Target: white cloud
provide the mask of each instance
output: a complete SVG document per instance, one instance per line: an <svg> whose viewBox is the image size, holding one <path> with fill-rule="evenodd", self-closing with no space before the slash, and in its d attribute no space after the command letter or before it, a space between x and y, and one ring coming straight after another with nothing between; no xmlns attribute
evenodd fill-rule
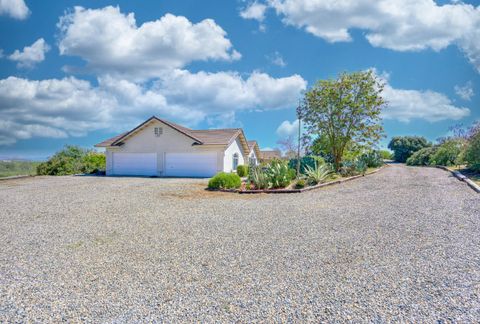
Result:
<svg viewBox="0 0 480 324"><path fill-rule="evenodd" d="M58 25L61 31L59 46L60 54L78 56L85 60L88 68L102 74L113 74L138 78L156 77L163 70L183 67L193 61L200 60L224 60L228 61L238 59L242 56L234 49L224 30L210 18L194 24L184 17L167 14L158 20L146 22L138 27L133 13L125 14L121 13L119 8L109 6L101 9L85 9L77 6L72 12L62 16Z"/></svg>
<svg viewBox="0 0 480 324"><path fill-rule="evenodd" d="M306 86L306 81L296 75L289 77L276 79L262 73L254 72L245 79L235 73L192 73L181 70L176 70L151 84L140 84L130 81L109 76L103 76L98 79L98 86L92 86L89 82L72 77L68 78L37 81L13 77L0 80L0 145L13 144L18 140L36 137L62 138L72 136L83 136L94 130L105 129L123 131L142 121L147 116L156 115L188 125L192 126L206 119L215 127L221 126L219 122L234 123L235 112L250 109L258 109L263 110L284 108L296 102L300 93Z"/></svg>
<svg viewBox="0 0 480 324"><path fill-rule="evenodd" d="M268 55L267 58L272 64L282 67L285 67L287 64L280 53L277 51L272 54L273 55Z"/></svg>
<svg viewBox="0 0 480 324"><path fill-rule="evenodd" d="M36 41L30 46L24 47L22 51L16 50L12 54L8 56L9 59L17 62L17 67L24 68L31 68L36 64L43 61L45 58L45 53L49 51L50 47L42 37Z"/></svg>
<svg viewBox="0 0 480 324"><path fill-rule="evenodd" d="M30 13L30 12L24 1L25 0L0 0L0 15L7 15L13 18L22 20L26 18L27 18Z"/></svg>
<svg viewBox="0 0 480 324"><path fill-rule="evenodd" d="M455 92L458 96L464 100L469 101L471 100L475 93L474 92L473 85L471 81L469 81L463 86L456 85L454 88Z"/></svg>
<svg viewBox="0 0 480 324"><path fill-rule="evenodd" d="M383 95L388 102L388 106L383 115L387 119L395 119L404 122L408 122L413 119L423 119L431 122L435 122L443 120L458 120L463 118L469 116L470 112L469 108L459 107L455 106L449 98L444 94L428 90L426 91L396 89L387 84L385 87Z"/></svg>
<svg viewBox="0 0 480 324"><path fill-rule="evenodd" d="M283 121L279 126L276 131L277 135L282 138L285 138L296 135L298 132L299 121L297 118L295 121L291 122L287 120Z"/></svg>
<svg viewBox="0 0 480 324"><path fill-rule="evenodd" d="M267 7L265 4L259 3L255 1L253 2L252 2L240 12L240 16L245 19L252 19L261 22L265 19L265 14Z"/></svg>
<svg viewBox="0 0 480 324"><path fill-rule="evenodd" d="M343 1L331 0L320 1L302 0L269 0L268 4L275 9L276 13L282 17L285 24L303 28L308 32L329 42L343 42L352 40L350 29L357 29L366 30L365 37L373 46L386 48L398 51L415 51L427 49L441 50L452 44L457 44L480 73L480 8L464 3L438 5L432 0L381 0L377 1L365 0L347 0Z"/></svg>

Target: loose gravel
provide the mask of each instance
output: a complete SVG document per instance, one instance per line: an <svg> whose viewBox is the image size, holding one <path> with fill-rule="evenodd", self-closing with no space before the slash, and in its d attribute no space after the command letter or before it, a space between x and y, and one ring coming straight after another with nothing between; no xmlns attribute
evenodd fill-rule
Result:
<svg viewBox="0 0 480 324"><path fill-rule="evenodd" d="M438 321L474 322L480 318L480 195L443 170L392 165L375 174L339 185L299 194L281 195L243 195L205 191L206 180L91 177L43 177L5 181L0 184L0 322L140 322L153 321L176 322L273 322L324 321L387 322L394 321L429 322Z"/></svg>

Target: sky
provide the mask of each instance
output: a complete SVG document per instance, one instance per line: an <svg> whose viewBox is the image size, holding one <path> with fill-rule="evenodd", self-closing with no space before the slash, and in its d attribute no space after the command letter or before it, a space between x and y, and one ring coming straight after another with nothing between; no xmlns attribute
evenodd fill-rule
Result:
<svg viewBox="0 0 480 324"><path fill-rule="evenodd" d="M132 128L153 115L196 129L242 127L248 139L257 139L261 148L276 148L278 140L296 133L295 108L303 93L319 80L338 77L339 73L372 69L386 84L383 95L389 103L382 116L387 137L379 145L385 147L391 137L399 135L420 135L432 140L447 135L450 127L458 124L469 125L480 118L480 1L384 0L288 0L226 1L218 0L66 1L0 0L0 158L43 160L68 143L92 149L94 144Z"/></svg>

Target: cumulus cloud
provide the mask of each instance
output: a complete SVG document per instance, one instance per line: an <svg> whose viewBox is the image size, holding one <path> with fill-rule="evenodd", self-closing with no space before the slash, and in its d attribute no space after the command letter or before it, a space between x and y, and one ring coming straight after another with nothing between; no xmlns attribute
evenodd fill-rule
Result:
<svg viewBox="0 0 480 324"><path fill-rule="evenodd" d="M24 1L25 0L0 0L0 15L7 15L13 18L21 20L25 19L29 16L30 12Z"/></svg>
<svg viewBox="0 0 480 324"><path fill-rule="evenodd" d="M277 135L282 138L285 138L296 135L298 131L299 121L297 118L295 121L291 122L287 120L283 121L279 126L276 131Z"/></svg>
<svg viewBox="0 0 480 324"><path fill-rule="evenodd" d="M455 44L464 52L471 63L480 71L480 8L461 2L443 5L439 5L432 0L381 0L377 1L363 0L351 0L341 1L331 0L321 1L299 0L269 0L268 5L275 9L276 13L282 17L284 23L304 29L308 32L329 42L343 42L352 40L350 30L355 29L366 30L365 37L373 46L386 48L398 51L415 51L427 49L438 51L443 49L450 45Z"/></svg>
<svg viewBox="0 0 480 324"><path fill-rule="evenodd" d="M224 30L211 19L206 19L197 23L192 23L186 17L167 14L158 20L146 22L138 27L133 13L125 14L121 13L119 7L110 6L100 9L85 9L81 7L75 7L73 11L61 17L58 26L61 32L59 43L60 55L78 56L87 62L87 68L102 74L112 74L142 78L156 77L163 70L183 67L193 61L202 60L223 60L228 61L240 59L241 55L233 47Z"/></svg>
<svg viewBox="0 0 480 324"><path fill-rule="evenodd" d="M24 47L22 51L16 50L12 54L8 56L9 59L17 62L17 67L22 68L32 68L36 64L45 60L45 53L49 51L50 47L42 37L36 41L30 46Z"/></svg>
<svg viewBox="0 0 480 324"><path fill-rule="evenodd" d="M458 96L464 100L469 101L471 100L475 93L474 92L473 85L471 81L469 81L463 86L456 85L454 88L455 92Z"/></svg>
<svg viewBox="0 0 480 324"><path fill-rule="evenodd" d="M444 94L428 90L424 91L412 90L396 89L387 84L385 87L383 95L388 102L388 106L383 115L385 119L395 119L404 122L408 122L413 119L422 119L431 122L435 122L445 120L458 120L463 118L469 116L470 112L468 108L455 106L449 98Z"/></svg>
<svg viewBox="0 0 480 324"><path fill-rule="evenodd" d="M265 14L267 7L265 4L259 3L255 1L253 2L252 2L240 12L240 16L245 19L252 19L261 22L265 19Z"/></svg>
<svg viewBox="0 0 480 324"><path fill-rule="evenodd" d="M61 138L73 136L83 136L92 131L102 129L121 131L134 126L147 116L156 115L192 126L204 120L217 123L222 119L233 123L235 113L242 110L257 109L263 110L284 108L296 102L300 93L306 86L305 80L298 76L282 78L274 78L262 73L255 72L245 78L235 73L208 73L204 72L192 73L182 70L177 70L152 83L143 84L104 75L98 79L98 86L93 86L90 82L72 77L61 79L52 79L37 81L14 77L0 80L0 145L13 144L18 140L39 137Z"/></svg>

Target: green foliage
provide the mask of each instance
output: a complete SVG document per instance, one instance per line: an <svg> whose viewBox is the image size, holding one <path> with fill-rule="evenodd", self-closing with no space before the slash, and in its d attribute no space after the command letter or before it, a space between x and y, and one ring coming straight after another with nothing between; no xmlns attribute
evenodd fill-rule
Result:
<svg viewBox="0 0 480 324"><path fill-rule="evenodd" d="M243 177L247 176L248 174L248 166L244 165L238 165L237 168L237 172L238 176Z"/></svg>
<svg viewBox="0 0 480 324"><path fill-rule="evenodd" d="M431 164L431 159L437 150L437 147L426 147L417 151L410 156L406 161L407 165L414 166L427 166Z"/></svg>
<svg viewBox="0 0 480 324"><path fill-rule="evenodd" d="M388 146L388 148L394 151L394 157L395 161L405 163L412 154L421 149L432 145L423 137L415 136L398 136L392 138Z"/></svg>
<svg viewBox="0 0 480 324"><path fill-rule="evenodd" d="M36 175L36 169L40 162L22 161L0 161L0 177L6 177L20 175Z"/></svg>
<svg viewBox="0 0 480 324"><path fill-rule="evenodd" d="M367 170L367 166L365 162L360 160L351 160L347 161L343 161L340 169L339 172L343 177L348 177L360 174L365 174Z"/></svg>
<svg viewBox="0 0 480 324"><path fill-rule="evenodd" d="M301 189L305 187L306 183L304 179L300 179L296 182L295 187L297 189Z"/></svg>
<svg viewBox="0 0 480 324"><path fill-rule="evenodd" d="M105 154L96 152L94 151L90 151L84 156L82 161L81 172L89 174L92 174L100 172L105 170L106 161L106 157Z"/></svg>
<svg viewBox="0 0 480 324"><path fill-rule="evenodd" d="M462 142L459 140L450 139L445 141L441 144L438 147L433 154L430 159L430 164L436 165L449 166L454 165L458 162L458 157L462 150Z"/></svg>
<svg viewBox="0 0 480 324"><path fill-rule="evenodd" d="M306 176L307 182L311 185L315 185L319 183L323 183L333 172L331 166L328 164L324 164L320 165L316 164L315 165L314 169L309 166L306 167Z"/></svg>
<svg viewBox="0 0 480 324"><path fill-rule="evenodd" d="M288 171L288 176L290 180L294 180L296 177L296 170L291 168L289 168Z"/></svg>
<svg viewBox="0 0 480 324"><path fill-rule="evenodd" d="M77 146L71 146L67 145L60 151L54 154L48 161L41 163L37 166L37 174L42 175L64 175L95 172L95 170L105 170L105 158L103 154L92 151L86 150Z"/></svg>
<svg viewBox="0 0 480 324"><path fill-rule="evenodd" d="M386 150L380 150L378 151L383 160L389 160L393 159L393 155L390 151Z"/></svg>
<svg viewBox="0 0 480 324"><path fill-rule="evenodd" d="M241 180L239 176L237 174L231 173L220 172L210 179L208 183L208 188L211 189L235 189L240 188L241 184Z"/></svg>
<svg viewBox="0 0 480 324"><path fill-rule="evenodd" d="M383 159L379 151L372 150L365 153L359 156L358 160L363 161L366 165L367 167L372 168L377 168L383 165Z"/></svg>
<svg viewBox="0 0 480 324"><path fill-rule="evenodd" d="M253 183L256 189L267 189L269 186L269 180L267 175L262 168L263 167L257 166L255 166L250 168L250 170L248 178L249 182Z"/></svg>
<svg viewBox="0 0 480 324"><path fill-rule="evenodd" d="M301 162L300 167L300 172L301 174L305 174L305 170L306 166L315 167L316 162L318 164L325 164L325 160L322 157L318 156L305 156L300 159ZM297 159L290 159L288 163L289 168L296 170L297 168Z"/></svg>
<svg viewBox="0 0 480 324"><path fill-rule="evenodd" d="M304 124L308 135L315 137L322 136L319 144L321 150L327 149L331 153L336 171L340 168L344 153L349 144L353 142L363 145L370 146L378 141L383 135L383 128L381 124L381 110L387 105L381 94L385 85L375 75L372 71L348 73L343 73L335 80L323 80L316 83L314 87L305 94L304 102L299 108L297 112Z"/></svg>
<svg viewBox="0 0 480 324"><path fill-rule="evenodd" d="M289 185L291 181L288 164L284 161L278 160L272 160L270 165L265 171L268 178L269 184L271 188L283 188Z"/></svg>
<svg viewBox="0 0 480 324"><path fill-rule="evenodd" d="M480 131L477 132L477 133L470 137L466 150L465 149L464 159L470 169L477 172L480 172Z"/></svg>

